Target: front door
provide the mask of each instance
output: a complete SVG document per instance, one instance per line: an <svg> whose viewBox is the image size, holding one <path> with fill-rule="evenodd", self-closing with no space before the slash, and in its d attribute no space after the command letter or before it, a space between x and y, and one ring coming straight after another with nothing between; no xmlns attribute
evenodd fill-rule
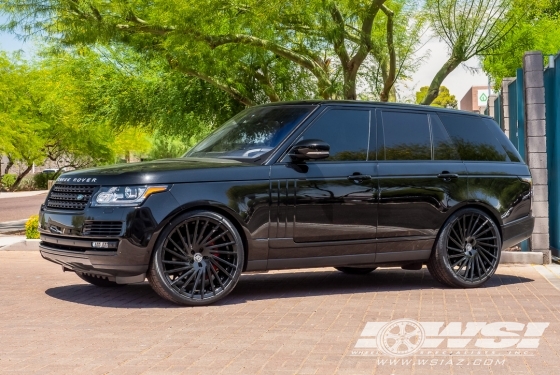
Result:
<svg viewBox="0 0 560 375"><path fill-rule="evenodd" d="M330 144L330 158L296 164L291 162L288 156L271 167L271 193L272 197L270 239L284 239L294 243L294 247L287 249L274 249L278 241L271 240L271 257L286 258L351 255L356 253L356 248L352 246L328 246L335 242L366 240L372 240L376 238L377 216L377 181L376 162L368 157L370 129L370 109L353 109L331 108L319 116L302 134L298 139L319 139ZM359 252L373 254L375 245L361 245ZM317 246L323 242L325 246Z"/></svg>

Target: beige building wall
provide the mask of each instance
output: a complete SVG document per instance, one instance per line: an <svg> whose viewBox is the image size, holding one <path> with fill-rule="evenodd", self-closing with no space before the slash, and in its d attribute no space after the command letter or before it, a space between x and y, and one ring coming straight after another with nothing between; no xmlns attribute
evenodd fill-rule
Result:
<svg viewBox="0 0 560 375"><path fill-rule="evenodd" d="M461 110L480 113L484 113L486 106L478 106L478 96L479 90L485 90L486 95L488 96L488 86L472 86L460 101L459 105Z"/></svg>

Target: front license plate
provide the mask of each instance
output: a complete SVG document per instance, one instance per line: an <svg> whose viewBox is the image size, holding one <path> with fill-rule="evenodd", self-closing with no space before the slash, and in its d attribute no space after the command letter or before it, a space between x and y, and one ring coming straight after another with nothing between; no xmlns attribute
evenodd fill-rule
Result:
<svg viewBox="0 0 560 375"><path fill-rule="evenodd" d="M92 247L95 248L109 248L109 243L107 242L92 242Z"/></svg>

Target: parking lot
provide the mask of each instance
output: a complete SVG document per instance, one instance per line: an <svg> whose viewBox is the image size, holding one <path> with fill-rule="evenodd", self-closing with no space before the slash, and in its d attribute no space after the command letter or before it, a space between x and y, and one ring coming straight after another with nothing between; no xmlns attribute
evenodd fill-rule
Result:
<svg viewBox="0 0 560 375"><path fill-rule="evenodd" d="M147 283L113 289L97 288L86 284L72 273L62 273L60 266L44 261L37 252L0 251L0 374L217 374L487 374L557 374L560 344L559 325L560 293L541 273L543 266L500 266L496 275L484 288L471 290L448 289L435 282L426 270L379 269L367 276L349 276L330 268L243 275L237 287L230 296L216 305L193 308L177 307L159 298ZM377 338L384 332L385 322L408 318L412 325L422 322L422 349L409 348L412 354L389 355L390 348ZM478 324L487 328L471 330Z"/></svg>

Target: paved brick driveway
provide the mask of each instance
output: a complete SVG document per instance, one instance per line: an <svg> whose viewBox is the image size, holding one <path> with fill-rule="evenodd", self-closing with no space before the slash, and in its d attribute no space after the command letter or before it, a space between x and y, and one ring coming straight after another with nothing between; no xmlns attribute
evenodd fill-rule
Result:
<svg viewBox="0 0 560 375"><path fill-rule="evenodd" d="M37 252L0 252L0 373L41 374L258 374L560 374L560 325L559 321L560 293L531 266L501 266L493 280L482 290L456 290L443 288L432 279L427 271L405 271L398 269L380 269L367 276L347 276L330 269L307 270L244 275L233 293L219 305L196 308L180 308L159 299L146 283L109 290L87 285L71 273L62 273L60 267L42 260ZM363 355L354 348L367 322L387 322L400 318L407 318L423 322L462 322L464 331L466 322L518 322L524 325L530 322L550 322L537 349L506 352L479 354L470 343L468 354L430 353L402 358L377 355Z"/></svg>

